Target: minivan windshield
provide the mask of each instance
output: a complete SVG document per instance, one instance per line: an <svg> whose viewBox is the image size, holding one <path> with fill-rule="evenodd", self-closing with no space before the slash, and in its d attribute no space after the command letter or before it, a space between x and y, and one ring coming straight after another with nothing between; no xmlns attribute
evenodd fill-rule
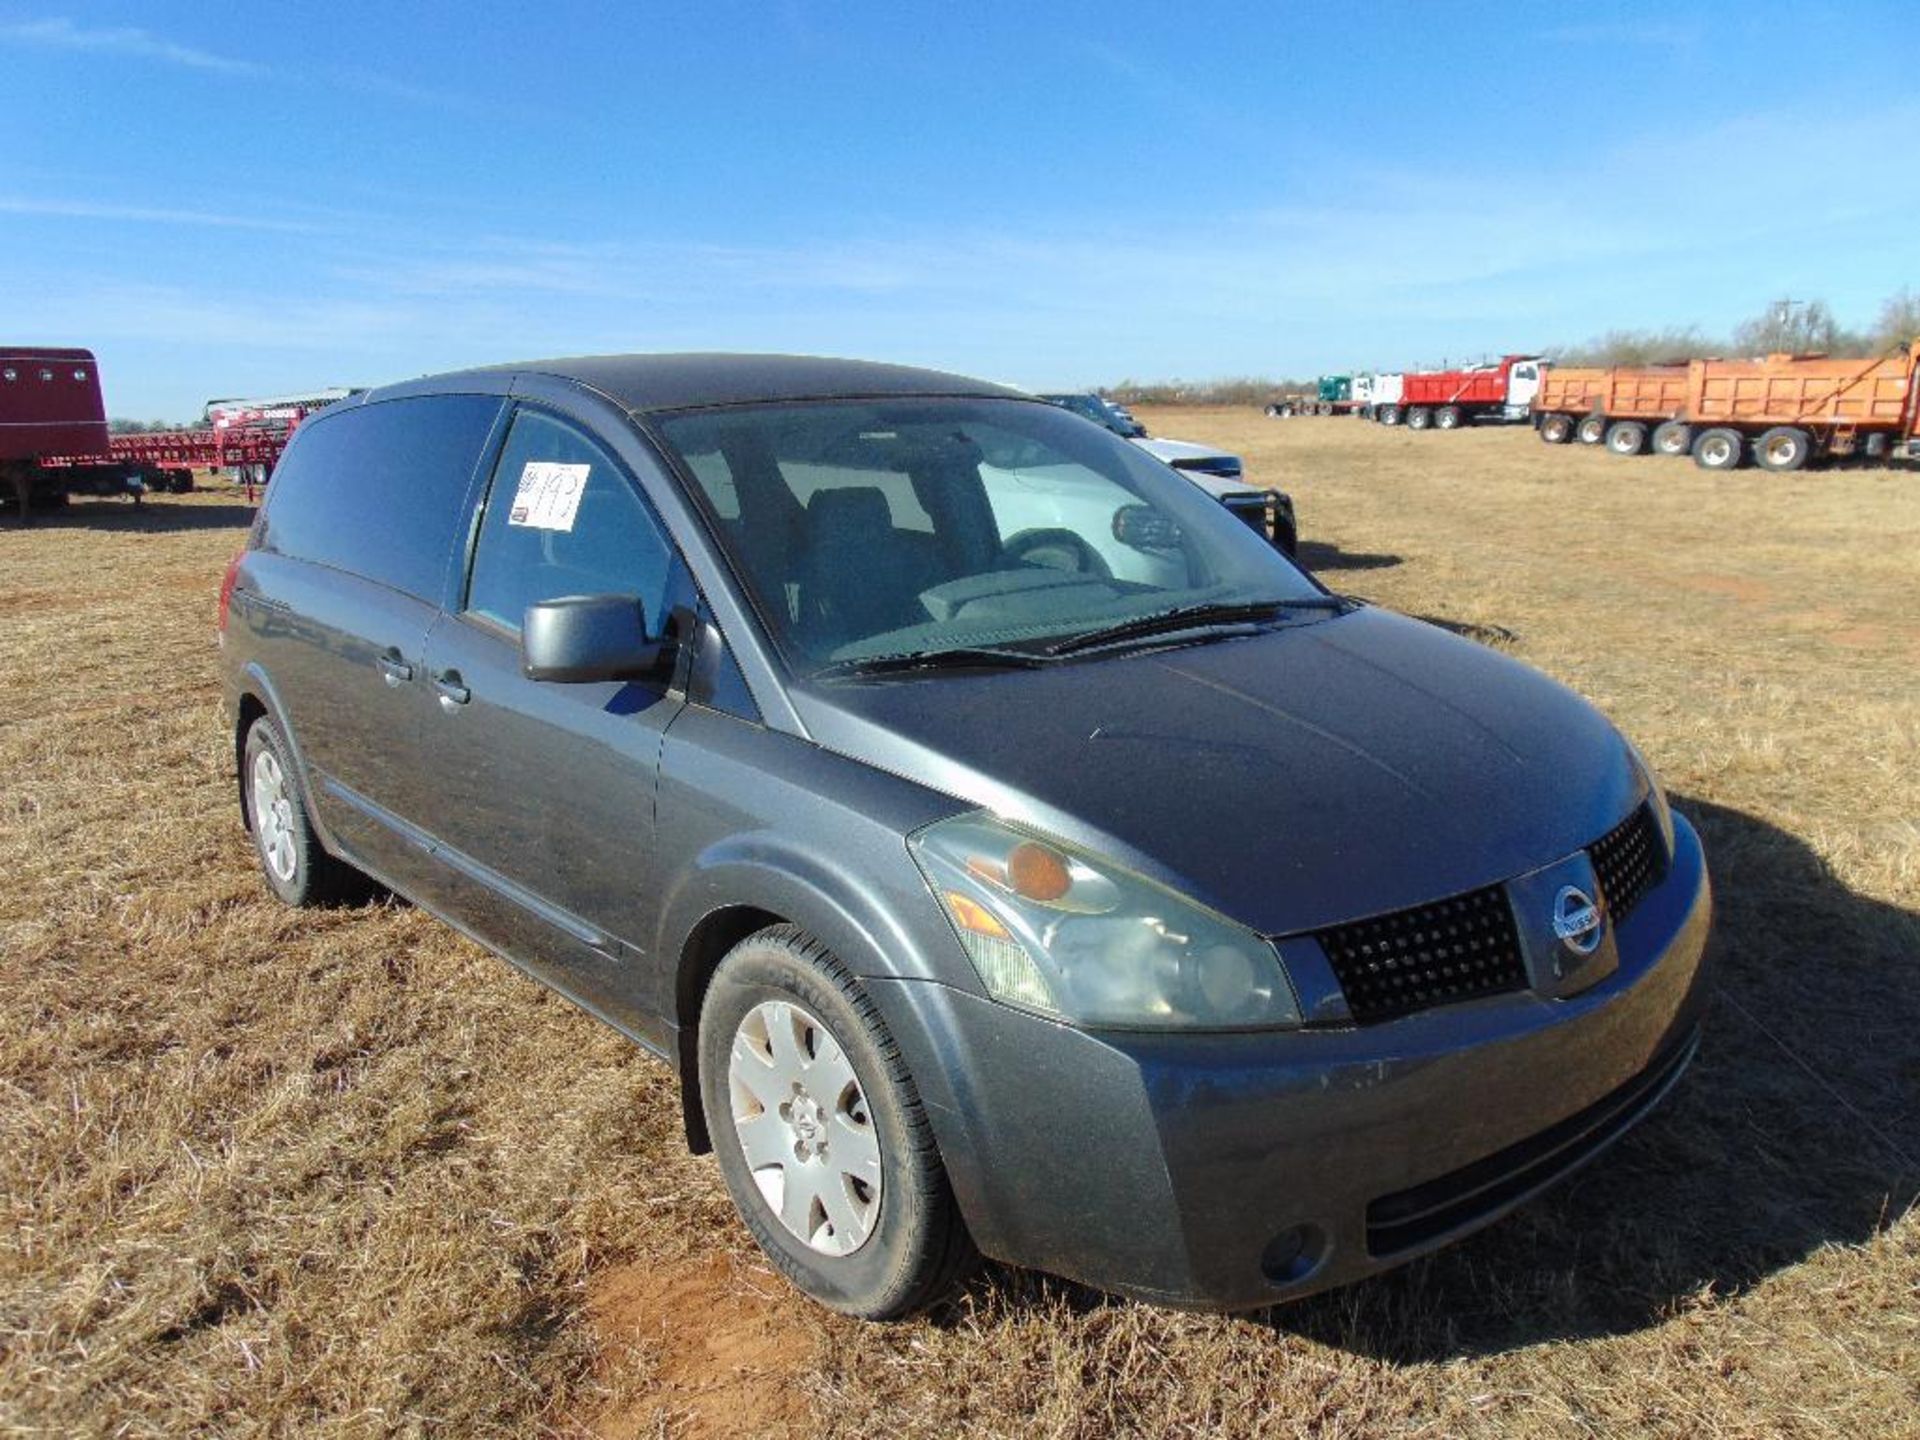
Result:
<svg viewBox="0 0 1920 1440"><path fill-rule="evenodd" d="M659 432L690 475L731 563L783 654L800 671L845 670L912 657L1056 656L1073 651L1075 637L1128 639L1157 633L1155 617L1194 627L1217 615L1246 624L1251 610L1296 606L1300 621L1326 617L1325 595L1260 535L1188 481L1103 428L1052 405L1008 398L914 398L775 404L684 412L657 421Z"/></svg>

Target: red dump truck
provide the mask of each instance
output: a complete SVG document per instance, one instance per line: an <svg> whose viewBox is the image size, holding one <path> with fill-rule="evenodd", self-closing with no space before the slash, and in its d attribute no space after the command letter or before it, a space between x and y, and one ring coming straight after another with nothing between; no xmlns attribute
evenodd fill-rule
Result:
<svg viewBox="0 0 1920 1440"><path fill-rule="evenodd" d="M1586 444L1605 443L1609 450L1622 455L1640 454L1650 446L1662 454L1686 454L1691 440L1685 420L1690 367L1684 363L1598 368L1554 367L1546 371L1532 403L1532 421L1543 442L1560 444L1576 438Z"/></svg>
<svg viewBox="0 0 1920 1440"><path fill-rule="evenodd" d="M1538 355L1507 355L1498 362L1475 367L1428 372L1408 371L1403 375L1400 405L1407 428L1451 430L1469 423L1526 421L1531 413L1531 405L1547 365Z"/></svg>

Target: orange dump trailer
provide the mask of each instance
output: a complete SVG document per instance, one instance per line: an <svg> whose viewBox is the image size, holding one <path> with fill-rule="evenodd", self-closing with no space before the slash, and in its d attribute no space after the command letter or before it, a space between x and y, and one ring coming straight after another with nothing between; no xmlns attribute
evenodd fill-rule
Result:
<svg viewBox="0 0 1920 1440"><path fill-rule="evenodd" d="M1544 442L1560 444L1575 438L1590 444L1605 443L1613 452L1630 455L1642 453L1650 445L1664 453L1685 454L1688 444L1683 421L1688 395L1689 368L1685 363L1603 368L1556 368L1549 370L1534 403L1533 423Z"/></svg>
<svg viewBox="0 0 1920 1440"><path fill-rule="evenodd" d="M1858 455L1878 459L1901 449L1912 455L1920 450L1920 395L1915 374L1920 368L1920 338L1880 358L1772 355L1760 360L1695 360L1688 368L1686 416L1693 430L1691 446L1697 464L1710 469L1731 469L1751 458L1765 469L1796 470L1822 458Z"/></svg>

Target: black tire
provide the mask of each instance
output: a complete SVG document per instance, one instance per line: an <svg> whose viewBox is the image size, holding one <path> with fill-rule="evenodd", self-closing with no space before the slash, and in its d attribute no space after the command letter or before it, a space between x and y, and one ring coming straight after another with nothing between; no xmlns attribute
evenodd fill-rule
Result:
<svg viewBox="0 0 1920 1440"><path fill-rule="evenodd" d="M1813 446L1812 438L1807 432L1796 427L1774 427L1762 433L1753 447L1754 462L1764 469L1776 472L1792 472L1805 468L1811 458Z"/></svg>
<svg viewBox="0 0 1920 1440"><path fill-rule="evenodd" d="M1435 428L1445 431L1459 428L1463 421L1463 413L1458 406L1449 405L1442 407L1435 412L1433 417Z"/></svg>
<svg viewBox="0 0 1920 1440"><path fill-rule="evenodd" d="M721 962L708 988L699 1021L700 1090L706 1121L723 1177L744 1222L770 1260L798 1289L835 1311L871 1320L894 1319L928 1307L948 1295L978 1262L913 1080L877 1009L848 970L825 946L791 925L759 931L736 946ZM788 1230L753 1180L734 1115L728 1064L743 1023L757 1007L769 1001L791 1003L824 1026L850 1063L879 1149L881 1175L878 1213L870 1233L850 1254L825 1255Z"/></svg>
<svg viewBox="0 0 1920 1440"><path fill-rule="evenodd" d="M1414 407L1406 412L1405 421L1408 429L1416 431L1423 431L1429 428L1433 420L1432 412L1424 407Z"/></svg>
<svg viewBox="0 0 1920 1440"><path fill-rule="evenodd" d="M1692 453L1694 462L1699 468L1714 471L1734 470L1747 462L1746 440L1738 431L1716 426L1701 433L1693 440Z"/></svg>
<svg viewBox="0 0 1920 1440"><path fill-rule="evenodd" d="M1865 436L1858 454L1869 463L1878 463L1886 460L1891 450L1891 439L1885 432L1877 432Z"/></svg>
<svg viewBox="0 0 1920 1440"><path fill-rule="evenodd" d="M1615 422L1608 427L1604 441L1606 447L1611 453L1624 456L1638 456L1645 452L1647 441L1647 428L1638 421L1624 420Z"/></svg>
<svg viewBox="0 0 1920 1440"><path fill-rule="evenodd" d="M1550 413L1542 417L1538 429L1539 437L1543 442L1551 444L1564 444L1572 441L1574 426L1571 416L1559 413Z"/></svg>
<svg viewBox="0 0 1920 1440"><path fill-rule="evenodd" d="M298 908L354 902L365 898L374 890L371 882L360 872L327 852L314 832L297 779L289 748L271 721L262 716L249 727L242 750L241 776L243 819L253 839L256 855L269 888L283 903ZM284 873L269 854L256 787L260 778L260 757L269 754L280 776L285 807L278 816L287 829L291 867Z"/></svg>
<svg viewBox="0 0 1920 1440"><path fill-rule="evenodd" d="M1678 456L1690 453L1692 444L1692 429L1685 421L1668 420L1657 426L1653 432L1651 442L1653 451L1657 454L1669 456Z"/></svg>
<svg viewBox="0 0 1920 1440"><path fill-rule="evenodd" d="M1582 418L1575 427L1575 437L1581 444L1596 445L1602 442L1606 433L1608 423L1603 415L1589 415Z"/></svg>
<svg viewBox="0 0 1920 1440"><path fill-rule="evenodd" d="M1404 418L1404 413L1402 407L1396 404L1389 404L1381 407L1377 418L1383 426L1394 427L1401 425Z"/></svg>

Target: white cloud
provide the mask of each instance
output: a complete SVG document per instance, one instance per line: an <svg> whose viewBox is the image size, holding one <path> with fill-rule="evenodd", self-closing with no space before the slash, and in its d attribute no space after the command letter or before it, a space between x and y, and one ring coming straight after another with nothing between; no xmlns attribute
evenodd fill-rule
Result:
<svg viewBox="0 0 1920 1440"><path fill-rule="evenodd" d="M58 199L40 199L0 195L0 213L33 216L255 230L289 233L313 233L321 227L306 222L227 213Z"/></svg>
<svg viewBox="0 0 1920 1440"><path fill-rule="evenodd" d="M166 38L136 27L82 28L62 17L0 24L0 41L54 49L113 53L234 76L264 74L266 68L254 62L216 54Z"/></svg>

